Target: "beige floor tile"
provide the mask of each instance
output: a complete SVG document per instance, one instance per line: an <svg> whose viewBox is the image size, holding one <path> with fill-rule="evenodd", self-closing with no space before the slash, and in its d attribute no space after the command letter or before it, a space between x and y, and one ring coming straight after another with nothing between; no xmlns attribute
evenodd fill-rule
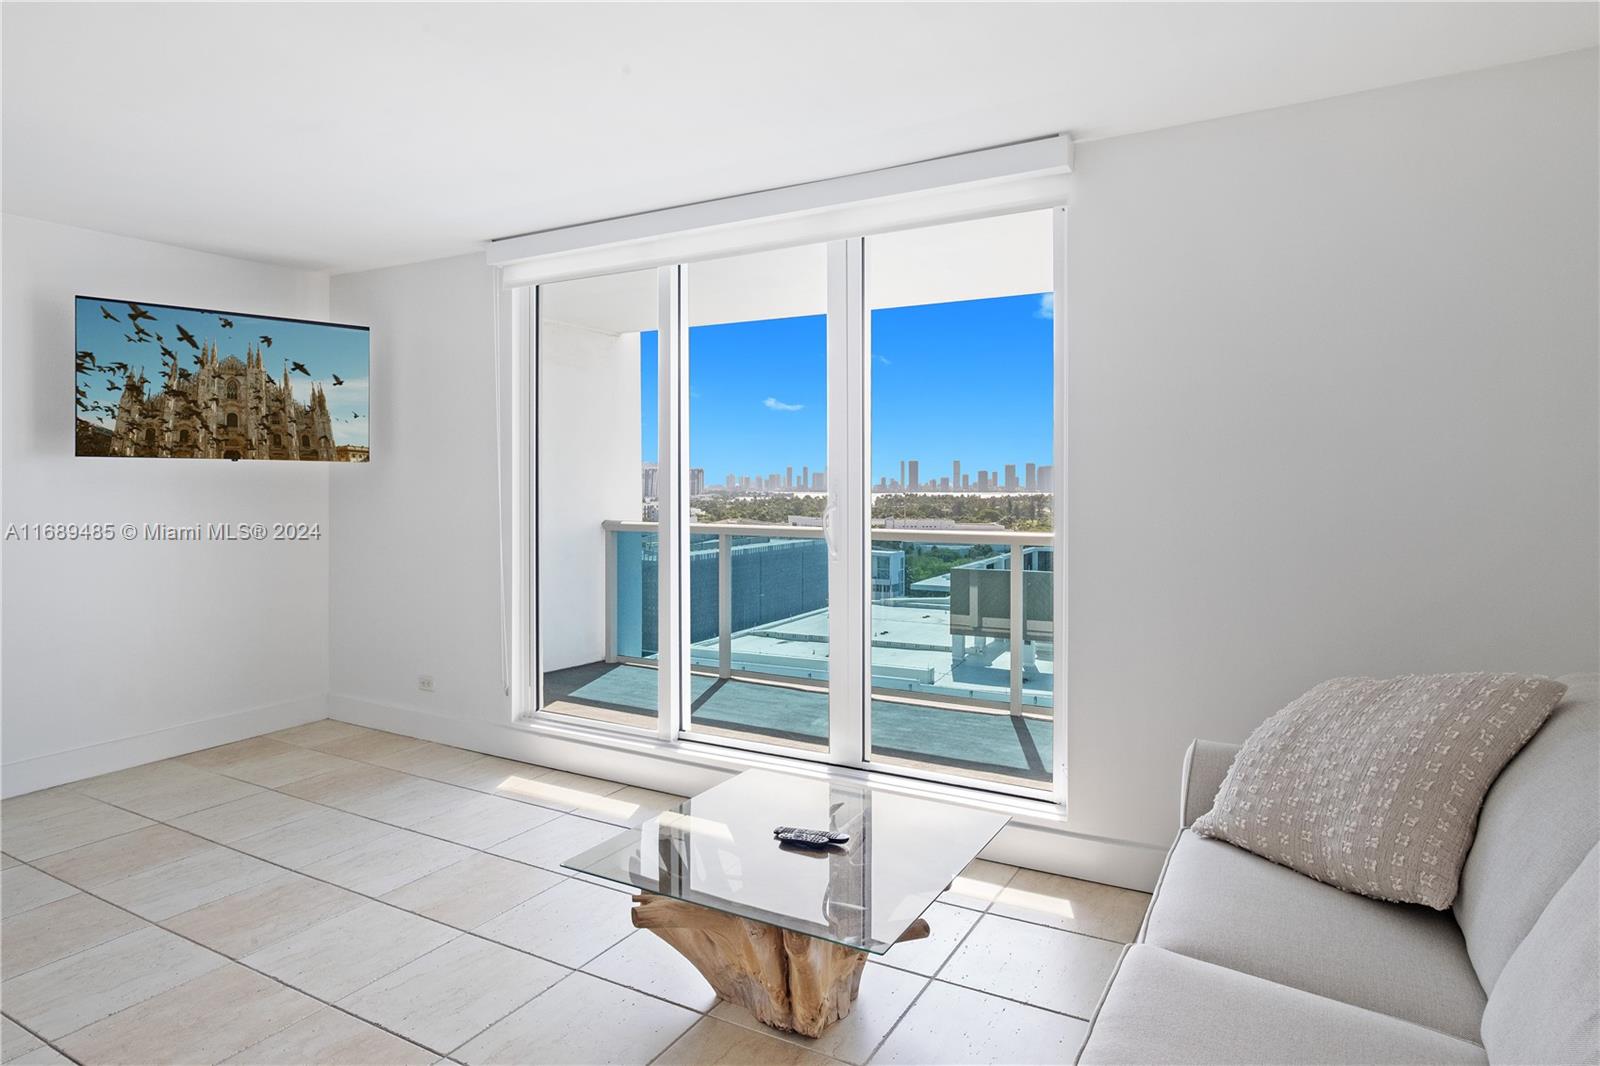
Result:
<svg viewBox="0 0 1600 1066"><path fill-rule="evenodd" d="M0 870L8 869L15 865L19 865L20 861L7 854L0 852Z"/></svg>
<svg viewBox="0 0 1600 1066"><path fill-rule="evenodd" d="M326 1001L334 1002L461 934L452 929L380 903L368 902L245 956L241 962Z"/></svg>
<svg viewBox="0 0 1600 1066"><path fill-rule="evenodd" d="M925 977L869 962L861 980L859 996L850 1014L814 1040L791 1033L781 1033L763 1025L745 1008L724 1002L715 1008L711 1016L727 1022L735 1023L809 1049L819 1054L861 1066L929 982Z"/></svg>
<svg viewBox="0 0 1600 1066"><path fill-rule="evenodd" d="M1124 943L1130 943L1137 935L1150 901L1150 894L1022 868L997 895L989 912Z"/></svg>
<svg viewBox="0 0 1600 1066"><path fill-rule="evenodd" d="M631 905L626 896L572 879L568 879L477 928L479 934L570 967L578 967L604 952L633 931L630 915Z"/></svg>
<svg viewBox="0 0 1600 1066"><path fill-rule="evenodd" d="M381 896L423 876L464 859L473 853L467 848L405 830L398 830L303 867L305 874L371 896Z"/></svg>
<svg viewBox="0 0 1600 1066"><path fill-rule="evenodd" d="M565 872L560 863L620 834L625 831L615 825L570 815L565 815L490 847L490 852L559 872Z"/></svg>
<svg viewBox="0 0 1600 1066"><path fill-rule="evenodd" d="M885 965L933 977L951 955L980 917L979 912L957 906L935 902L923 916L930 925L931 935L926 939L898 944L878 959Z"/></svg>
<svg viewBox="0 0 1600 1066"><path fill-rule="evenodd" d="M484 798L481 794L465 788L411 775L402 775L407 781L406 785L352 802L347 809L405 828L414 828L426 821L443 821L449 816Z"/></svg>
<svg viewBox="0 0 1600 1066"><path fill-rule="evenodd" d="M340 1000L338 1005L418 1044L446 1055L567 975L567 969L477 937L463 935Z"/></svg>
<svg viewBox="0 0 1600 1066"><path fill-rule="evenodd" d="M625 827L637 825L662 811L674 808L682 802L682 797L631 786L605 794L588 795L574 806L573 813Z"/></svg>
<svg viewBox="0 0 1600 1066"><path fill-rule="evenodd" d="M8 1018L0 1018L0 1062L9 1063L15 1061L18 1056L42 1046L43 1042Z"/></svg>
<svg viewBox="0 0 1600 1066"><path fill-rule="evenodd" d="M952 883L951 887L937 898L940 902L980 910L986 909L1017 872L1016 867L974 858Z"/></svg>
<svg viewBox="0 0 1600 1066"><path fill-rule="evenodd" d="M440 780L490 794L503 795L513 799L532 782L547 774L552 773L550 769L489 755L481 755L476 759L454 766L441 768L431 775Z"/></svg>
<svg viewBox="0 0 1600 1066"><path fill-rule="evenodd" d="M55 1066L59 1064L67 1066L73 1061L47 1045L42 1045L14 1059L6 1059L7 1066Z"/></svg>
<svg viewBox="0 0 1600 1066"><path fill-rule="evenodd" d="M96 892L103 898L148 920L158 922L270 880L282 872L277 866L213 844L206 849L172 863L153 868L101 886Z"/></svg>
<svg viewBox="0 0 1600 1066"><path fill-rule="evenodd" d="M171 825L213 841L226 844L309 816L325 808L304 800L272 791L262 791L251 796L174 819Z"/></svg>
<svg viewBox="0 0 1600 1066"><path fill-rule="evenodd" d="M177 1064L216 1063L265 1039L322 1008L319 1002L232 962L63 1038L59 1046L75 1059L86 1064L166 1063Z"/></svg>
<svg viewBox="0 0 1600 1066"><path fill-rule="evenodd" d="M872 1059L872 1063L911 1066L964 1066L971 1064L1055 1064L1073 1062L1088 1032L1084 1021L937 981L930 985Z"/></svg>
<svg viewBox="0 0 1600 1066"><path fill-rule="evenodd" d="M83 806L52 815L22 820L14 825L9 819L3 823L5 850L23 862L31 862L88 844L109 839L152 824L151 820L84 797L88 802Z"/></svg>
<svg viewBox="0 0 1600 1066"><path fill-rule="evenodd" d="M267 734L269 738L304 747L315 747L319 745L363 734L371 731L355 725L331 719L324 719Z"/></svg>
<svg viewBox="0 0 1600 1066"><path fill-rule="evenodd" d="M698 1022L655 1060L652 1066L789 1066L827 1066L835 1061L799 1045L712 1017L705 1017Z"/></svg>
<svg viewBox="0 0 1600 1066"><path fill-rule="evenodd" d="M399 748L373 756L368 761L393 769L423 777L441 780L448 780L443 775L472 764L483 757L480 753L460 748L419 740L415 746Z"/></svg>
<svg viewBox="0 0 1600 1066"><path fill-rule="evenodd" d="M434 1062L437 1055L333 1008L326 1007L225 1061L245 1066L302 1066L313 1063L325 1066L423 1065Z"/></svg>
<svg viewBox="0 0 1600 1066"><path fill-rule="evenodd" d="M717 1004L717 996L701 973L679 952L653 933L639 929L582 968L586 972L700 1012L710 1011Z"/></svg>
<svg viewBox="0 0 1600 1066"><path fill-rule="evenodd" d="M162 825L147 825L147 827L37 860L36 865L60 879L91 891L111 882L205 851L215 849L216 845L194 835Z"/></svg>
<svg viewBox="0 0 1600 1066"><path fill-rule="evenodd" d="M1090 1017L1123 949L1115 943L989 914L984 916L940 972L940 979L1082 1018Z"/></svg>
<svg viewBox="0 0 1600 1066"><path fill-rule="evenodd" d="M213 747L181 756L177 761L195 768L225 773L232 767L299 750L295 746L268 736L258 736Z"/></svg>
<svg viewBox="0 0 1600 1066"><path fill-rule="evenodd" d="M336 770L352 768L362 764L312 749L290 746L288 751L265 758L245 762L225 771L228 775L263 787L277 788Z"/></svg>
<svg viewBox="0 0 1600 1066"><path fill-rule="evenodd" d="M147 764L74 784L73 788L87 795L152 819L166 820L256 793L257 786L170 760L165 762Z"/></svg>
<svg viewBox="0 0 1600 1066"><path fill-rule="evenodd" d="M398 734L373 730L357 735L317 743L311 746L328 754L364 762L376 762L385 757L391 758L406 751L422 747L427 742Z"/></svg>
<svg viewBox="0 0 1600 1066"><path fill-rule="evenodd" d="M362 896L294 873L278 871L273 878L167 919L163 925L232 958L239 958L278 942L367 902Z"/></svg>
<svg viewBox="0 0 1600 1066"><path fill-rule="evenodd" d="M474 853L458 862L413 881L385 895L384 900L429 918L463 929L473 929L562 881L560 875L496 856Z"/></svg>
<svg viewBox="0 0 1600 1066"><path fill-rule="evenodd" d="M19 865L0 873L0 917L9 918L74 894L78 891L71 885L25 865Z"/></svg>
<svg viewBox="0 0 1600 1066"><path fill-rule="evenodd" d="M443 812L416 821L410 826L418 832L447 839L473 848L484 849L563 816L558 812L534 805L458 789L465 795Z"/></svg>
<svg viewBox="0 0 1600 1066"><path fill-rule="evenodd" d="M530 781L519 779L497 790L498 794L565 812L580 812L584 809L598 804L601 799L626 787L620 783L553 769Z"/></svg>
<svg viewBox="0 0 1600 1066"><path fill-rule="evenodd" d="M6 919L0 925L0 978L8 979L137 930L147 925L141 919L84 893L75 892L69 896Z"/></svg>
<svg viewBox="0 0 1600 1066"><path fill-rule="evenodd" d="M400 831L394 827L340 811L322 809L302 819L231 842L230 846L280 865L300 869L333 855L339 854Z"/></svg>
<svg viewBox="0 0 1600 1066"><path fill-rule="evenodd" d="M33 822L93 806L95 802L66 786L42 790L0 801L0 823L8 833L14 829Z"/></svg>
<svg viewBox="0 0 1600 1066"><path fill-rule="evenodd" d="M151 927L139 930L3 982L5 1012L47 1039L55 1039L168 990L225 964L225 958L160 929Z"/></svg>
<svg viewBox="0 0 1600 1066"><path fill-rule="evenodd" d="M342 809L350 802L405 786L417 779L386 768L346 760L345 765L325 773L280 786L280 791L313 802Z"/></svg>
<svg viewBox="0 0 1600 1066"><path fill-rule="evenodd" d="M695 1013L577 972L541 994L456 1052L452 1057L469 1064L490 1063L557 1064L584 1063L648 1063L699 1019Z"/></svg>

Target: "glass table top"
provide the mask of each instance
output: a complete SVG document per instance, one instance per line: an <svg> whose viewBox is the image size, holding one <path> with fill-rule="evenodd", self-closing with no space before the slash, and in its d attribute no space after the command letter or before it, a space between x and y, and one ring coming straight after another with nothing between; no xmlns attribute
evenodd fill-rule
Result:
<svg viewBox="0 0 1600 1066"><path fill-rule="evenodd" d="M762 770L741 774L563 863L565 867L651 893L675 898L877 954L885 952L1009 820L1004 816L869 786ZM850 835L848 844L820 852L780 846L772 834L777 826L828 829Z"/></svg>

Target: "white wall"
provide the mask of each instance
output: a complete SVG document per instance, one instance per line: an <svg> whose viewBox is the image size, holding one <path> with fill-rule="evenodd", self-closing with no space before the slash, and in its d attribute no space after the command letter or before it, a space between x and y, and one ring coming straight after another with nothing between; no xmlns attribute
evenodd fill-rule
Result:
<svg viewBox="0 0 1600 1066"><path fill-rule="evenodd" d="M3 241L3 524L21 523L286 521L321 523L324 540L298 543L49 543L10 541L3 544L3 788L6 796L258 733L323 715L328 673L328 469L321 465L74 457L73 295L83 294L310 318L327 316L327 277L5 215Z"/></svg>
<svg viewBox="0 0 1600 1066"><path fill-rule="evenodd" d="M1597 172L1596 55L1594 51L1082 146L1069 221L1070 477L1069 575L1070 801L1073 826L1098 835L1158 841L1173 831L1177 766L1190 737L1239 741L1262 719L1318 680L1337 675L1487 669L1559 673L1600 668L1597 484Z"/></svg>
<svg viewBox="0 0 1600 1066"><path fill-rule="evenodd" d="M335 277L331 286L334 317L372 325L372 461L366 467L334 470L331 491L332 692L395 706L410 706L455 717L506 720L501 660L491 273L480 254ZM435 678L434 693L418 691L419 674Z"/></svg>
<svg viewBox="0 0 1600 1066"><path fill-rule="evenodd" d="M1195 735L1234 741L1313 682L1337 674L1493 668L1556 672L1600 667L1597 358L1595 53L1590 52L1081 146L1071 212L1070 347L1069 838L1029 853L1060 870L1147 882L1175 828L1177 773L1183 747ZM489 272L468 258L333 279L334 316L373 324L378 349L373 477L338 470L333 490L333 669L336 713L359 721L667 784L638 759L499 732L509 706L499 690ZM425 668L440 678L440 692L421 697L413 677Z"/></svg>

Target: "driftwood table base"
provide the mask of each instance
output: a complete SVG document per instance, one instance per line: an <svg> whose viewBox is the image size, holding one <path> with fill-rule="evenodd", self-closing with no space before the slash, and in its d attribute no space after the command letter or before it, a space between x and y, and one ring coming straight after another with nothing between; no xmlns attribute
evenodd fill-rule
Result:
<svg viewBox="0 0 1600 1066"><path fill-rule="evenodd" d="M722 999L747 1007L760 1021L774 1028L816 1037L851 1012L868 953L827 941L668 897L646 893L633 896L632 924L654 932L692 963ZM925 920L918 918L898 942L925 938L930 930Z"/></svg>

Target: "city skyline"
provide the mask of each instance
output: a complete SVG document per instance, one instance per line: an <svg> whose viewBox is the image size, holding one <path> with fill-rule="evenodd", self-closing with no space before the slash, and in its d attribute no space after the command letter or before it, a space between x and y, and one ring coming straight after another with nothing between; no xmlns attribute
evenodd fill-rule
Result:
<svg viewBox="0 0 1600 1066"><path fill-rule="evenodd" d="M962 460L951 460L950 473L922 478L920 460L901 460L900 467L907 472L905 481L885 476L868 486L871 492L902 492L914 494L961 493L1049 492L1054 490L1053 464L1011 463L994 470L962 471ZM734 494L821 493L828 490L826 469L814 471L804 464L797 469L791 464L785 464L783 470L748 474L726 473L721 480L709 479L703 467L690 467L689 474L691 497L712 493ZM653 500L657 495L658 463L648 462L641 465L641 487L644 498ZM910 480L913 470L919 479L914 483Z"/></svg>
<svg viewBox="0 0 1600 1066"><path fill-rule="evenodd" d="M901 457L938 451L955 455L974 492L978 471L997 472L1003 486L1005 467L1050 466L1053 440L1053 313L1046 293L881 309L872 312L872 485L910 481L899 469ZM815 315L693 327L690 331L688 436L691 466L705 471L707 488L767 479L788 469L822 471L827 461L826 315ZM648 464L657 458L657 336L641 333L641 458ZM960 471L939 472L959 485Z"/></svg>

